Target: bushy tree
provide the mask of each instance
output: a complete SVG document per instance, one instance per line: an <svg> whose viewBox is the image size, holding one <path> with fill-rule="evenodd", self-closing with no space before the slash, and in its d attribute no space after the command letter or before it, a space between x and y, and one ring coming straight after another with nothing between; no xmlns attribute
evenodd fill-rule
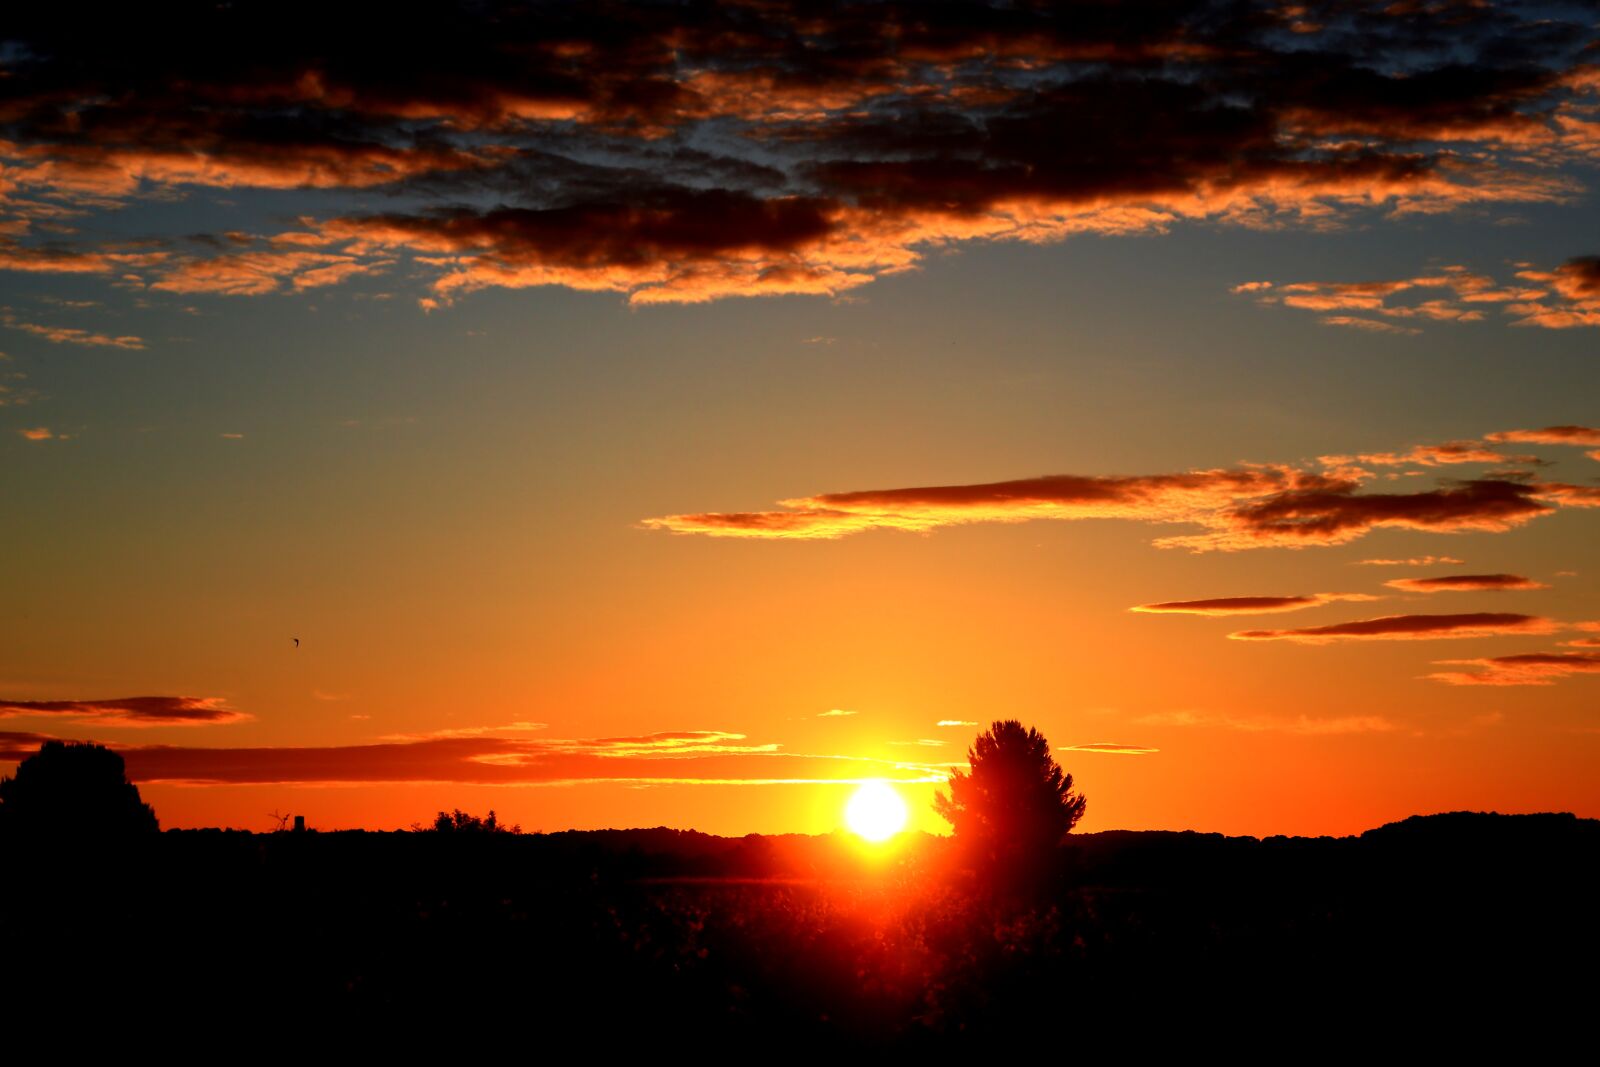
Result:
<svg viewBox="0 0 1600 1067"><path fill-rule="evenodd" d="M521 833L520 825L505 826L498 821L495 811L491 809L486 817L480 818L456 809L451 812L440 811L431 826L425 828L417 824L413 824L413 830L429 830L442 833Z"/></svg>
<svg viewBox="0 0 1600 1067"><path fill-rule="evenodd" d="M116 752L94 743L51 740L19 764L15 777L0 778L0 828L11 833L60 837L95 836L121 836L158 832L159 824L153 809L141 800L139 789L126 778L124 759Z"/></svg>
<svg viewBox="0 0 1600 1067"><path fill-rule="evenodd" d="M948 793L935 794L934 809L951 824L957 841L976 859L996 868L1019 869L1034 867L1048 857L1083 816L1087 798L1073 791L1073 780L1053 758L1045 736L1015 720L995 721L988 731L980 734L968 752L969 771L954 771L948 781Z"/></svg>

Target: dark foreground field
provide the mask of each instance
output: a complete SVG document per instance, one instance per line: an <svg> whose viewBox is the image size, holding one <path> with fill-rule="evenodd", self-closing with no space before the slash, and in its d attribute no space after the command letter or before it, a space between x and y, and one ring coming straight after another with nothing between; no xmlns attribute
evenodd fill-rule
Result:
<svg viewBox="0 0 1600 1067"><path fill-rule="evenodd" d="M329 1023L340 1039L372 1047L440 1037L581 1041L590 1052L708 1050L767 1058L819 1046L890 1046L935 1054L1021 1044L1107 1051L1239 1044L1300 1060L1306 1053L1382 1040L1384 1049L1424 1051L1510 1038L1529 1051L1593 1029L1600 943L1600 822L1571 817L1456 814L1413 819L1346 839L1229 838L1194 833L1074 834L1040 896L996 892L960 868L946 840L916 837L876 857L843 837L718 838L665 830L548 834L166 832L135 846L3 844L3 994L13 1030L48 1019L109 1020L136 1033L248 1032L255 1043Z"/></svg>

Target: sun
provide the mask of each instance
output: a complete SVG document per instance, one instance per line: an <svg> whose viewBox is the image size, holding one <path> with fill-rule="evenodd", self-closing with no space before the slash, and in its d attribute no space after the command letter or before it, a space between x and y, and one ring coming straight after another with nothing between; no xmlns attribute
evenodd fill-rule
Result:
<svg viewBox="0 0 1600 1067"><path fill-rule="evenodd" d="M868 841L881 842L901 831L907 822L908 812L905 802L896 790L884 781L870 781L862 784L852 796L846 807L845 820L851 830Z"/></svg>

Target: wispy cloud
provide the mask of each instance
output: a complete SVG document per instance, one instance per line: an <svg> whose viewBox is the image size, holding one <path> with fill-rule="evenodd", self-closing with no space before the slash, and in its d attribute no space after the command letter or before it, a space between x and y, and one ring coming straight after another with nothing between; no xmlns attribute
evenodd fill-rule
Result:
<svg viewBox="0 0 1600 1067"><path fill-rule="evenodd" d="M940 719L934 725L941 727L975 727L979 725L977 721L948 719Z"/></svg>
<svg viewBox="0 0 1600 1067"><path fill-rule="evenodd" d="M1443 591L1499 591L1548 589L1548 585L1520 575L1497 573L1497 574L1451 575L1394 579L1383 583L1389 587L1404 591L1428 593Z"/></svg>
<svg viewBox="0 0 1600 1067"><path fill-rule="evenodd" d="M35 701L0 699L0 717L68 717L79 720L85 725L120 727L197 726L229 724L249 720L253 716L227 707L225 699L216 697L166 696L139 696L94 700L55 700Z"/></svg>
<svg viewBox="0 0 1600 1067"><path fill-rule="evenodd" d="M1385 527L1438 532L1503 532L1564 507L1600 507L1600 488L1518 476L1487 476L1449 481L1433 489L1405 492L1368 492L1363 484L1374 475L1360 467L1322 465L1314 469L1264 464L1146 476L1056 475L1002 482L824 493L780 501L781 511L687 513L644 519L643 527L682 534L784 540L834 539L871 530L925 532L962 524L1113 519L1200 527L1203 532L1158 537L1154 545L1202 551L1343 544ZM1429 464L1483 462L1508 458L1495 453L1457 454L1473 451L1461 442L1416 450Z"/></svg>
<svg viewBox="0 0 1600 1067"><path fill-rule="evenodd" d="M1498 431L1485 435L1486 440L1496 442L1508 442L1549 445L1566 445L1583 447L1600 445L1600 428L1575 425L1559 425L1539 429Z"/></svg>
<svg viewBox="0 0 1600 1067"><path fill-rule="evenodd" d="M1600 673L1600 654L1586 653L1532 653L1483 658L1436 661L1441 665L1468 667L1473 670L1434 672L1427 677L1450 685L1519 686L1548 686L1573 675Z"/></svg>
<svg viewBox="0 0 1600 1067"><path fill-rule="evenodd" d="M1236 640L1281 640L1317 644L1348 640L1415 640L1478 637L1499 634L1545 634L1560 629L1559 625L1543 617L1521 614L1480 612L1476 613L1395 615L1298 629L1254 630L1231 633L1229 637Z"/></svg>
<svg viewBox="0 0 1600 1067"><path fill-rule="evenodd" d="M1141 755L1158 753L1160 750L1156 748L1108 743L1093 743L1087 744L1064 746L1058 751L1066 751L1126 755Z"/></svg>
<svg viewBox="0 0 1600 1067"><path fill-rule="evenodd" d="M1389 333L1419 334L1423 331L1413 323L1473 323L1485 321L1489 310L1499 309L1512 326L1533 326L1558 329L1600 325L1600 256L1583 256L1572 259L1552 270L1518 269L1513 280L1504 283L1456 264L1410 278L1352 282L1279 282L1257 281L1234 286L1232 291L1263 303L1322 314L1321 323Z"/></svg>
<svg viewBox="0 0 1600 1067"><path fill-rule="evenodd" d="M1135 612L1163 614L1187 614L1209 616L1276 613L1302 610L1338 601L1366 602L1382 599L1374 595L1349 593L1319 593L1293 596L1257 596L1229 597L1184 601L1174 601L1142 605L1128 609Z"/></svg>
<svg viewBox="0 0 1600 1067"><path fill-rule="evenodd" d="M1349 716L1325 718L1302 716L1284 719L1261 717L1246 717L1190 711L1176 711L1149 714L1133 720L1137 724L1147 726L1217 728L1253 733L1269 732L1305 735L1335 735L1390 732L1398 727L1390 720L1381 716Z"/></svg>
<svg viewBox="0 0 1600 1067"><path fill-rule="evenodd" d="M841 709L831 709L818 714L817 718L838 718L855 716L859 713L855 710Z"/></svg>
<svg viewBox="0 0 1600 1067"><path fill-rule="evenodd" d="M1430 555L1426 556L1397 559L1378 558L1356 561L1357 565L1378 566L1410 566L1414 567L1438 565L1457 565L1464 564L1464 560L1450 556L1437 556Z"/></svg>
<svg viewBox="0 0 1600 1067"><path fill-rule="evenodd" d="M113 745L124 757L130 778L137 782L173 782L193 784L271 784L448 782L493 785L561 786L585 783L745 785L832 783L882 779L906 782L943 782L948 768L920 762L875 760L838 755L785 753L775 743L751 742L745 735L726 731L679 731L594 739L527 738L480 735L445 737L346 746L249 748ZM20 759L37 747L44 734L0 734L0 759Z"/></svg>
<svg viewBox="0 0 1600 1067"><path fill-rule="evenodd" d="M6 327L34 335L56 344L68 344L90 347L111 347L134 350L141 350L146 347L143 338L131 335L111 335L80 328L44 325L20 321L9 315L4 315L0 320Z"/></svg>

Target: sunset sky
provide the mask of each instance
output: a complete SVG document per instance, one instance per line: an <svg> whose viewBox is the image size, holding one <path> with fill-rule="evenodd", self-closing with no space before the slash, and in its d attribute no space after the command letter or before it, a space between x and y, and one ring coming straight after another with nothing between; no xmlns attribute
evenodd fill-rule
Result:
<svg viewBox="0 0 1600 1067"><path fill-rule="evenodd" d="M665 825L725 834L833 831L855 781L897 780L920 829L945 830L927 801L983 725L1008 717L1039 727L1089 800L1080 827L1335 835L1434 810L1600 811L1600 5L1583 2L819 4L535 4L493 15L468 5L397 23L391 8L240 2L154 18L136 5L94 21L61 5L23 5L0 37L0 774L52 736L115 745L164 826L271 827L270 811L304 813L312 827L396 829L457 807L538 829Z"/></svg>

